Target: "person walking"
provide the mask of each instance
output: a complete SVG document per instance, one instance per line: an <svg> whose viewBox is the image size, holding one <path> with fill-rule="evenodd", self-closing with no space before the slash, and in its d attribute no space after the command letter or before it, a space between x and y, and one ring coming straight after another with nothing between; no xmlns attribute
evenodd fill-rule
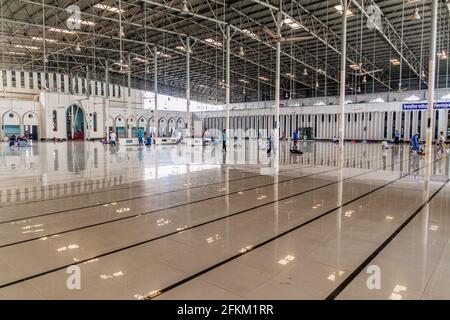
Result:
<svg viewBox="0 0 450 320"><path fill-rule="evenodd" d="M222 134L223 150L223 152L226 152L227 151L226 146L227 142L227 138L226 129L223 129Z"/></svg>
<svg viewBox="0 0 450 320"><path fill-rule="evenodd" d="M143 130L141 127L138 132L138 144L141 145L143 144Z"/></svg>
<svg viewBox="0 0 450 320"><path fill-rule="evenodd" d="M293 134L293 141L294 149L297 149L298 139L299 139L299 135L297 130L295 130Z"/></svg>
<svg viewBox="0 0 450 320"><path fill-rule="evenodd" d="M417 133L412 137L411 146L411 150L416 154L417 154L419 150L418 133Z"/></svg>
<svg viewBox="0 0 450 320"><path fill-rule="evenodd" d="M397 130L396 129L394 136L394 144L397 145L399 144L400 140L400 132Z"/></svg>
<svg viewBox="0 0 450 320"><path fill-rule="evenodd" d="M446 138L443 131L441 131L438 139L438 151L440 151L445 152L445 148Z"/></svg>

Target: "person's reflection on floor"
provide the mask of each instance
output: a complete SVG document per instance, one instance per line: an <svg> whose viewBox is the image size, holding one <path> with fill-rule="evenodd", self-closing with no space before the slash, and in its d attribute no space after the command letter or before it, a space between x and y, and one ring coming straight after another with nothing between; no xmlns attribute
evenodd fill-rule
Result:
<svg viewBox="0 0 450 320"><path fill-rule="evenodd" d="M141 145L138 149L138 159L140 162L144 160L143 148Z"/></svg>
<svg viewBox="0 0 450 320"><path fill-rule="evenodd" d="M419 155L416 153L414 153L410 156L412 157L411 166L411 171L413 172L413 176L416 177L418 173L419 165Z"/></svg>

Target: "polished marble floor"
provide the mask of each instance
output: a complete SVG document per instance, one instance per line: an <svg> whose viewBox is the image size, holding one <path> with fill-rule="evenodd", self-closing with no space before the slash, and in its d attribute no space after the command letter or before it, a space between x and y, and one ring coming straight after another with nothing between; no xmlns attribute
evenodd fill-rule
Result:
<svg viewBox="0 0 450 320"><path fill-rule="evenodd" d="M289 154L289 143L281 143L279 151L268 156L262 142L244 140L229 146L227 153L223 153L220 146L201 147L167 146L109 148L98 142L38 143L27 149L12 149L2 144L0 151L0 299L386 299L450 299L450 206L449 161L446 155L434 154L431 160L410 154L408 145L382 150L380 144L348 143L340 154L336 145L326 142L305 142L300 144L303 154Z"/></svg>

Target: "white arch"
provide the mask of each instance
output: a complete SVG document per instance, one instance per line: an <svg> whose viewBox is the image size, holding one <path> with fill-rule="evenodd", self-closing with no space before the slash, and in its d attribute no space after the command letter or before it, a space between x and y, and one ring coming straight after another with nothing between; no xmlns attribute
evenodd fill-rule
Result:
<svg viewBox="0 0 450 320"><path fill-rule="evenodd" d="M169 118L168 122L167 126L168 124L168 128L172 128L175 129L177 124L177 119L174 117L170 117L172 118Z"/></svg>
<svg viewBox="0 0 450 320"><path fill-rule="evenodd" d="M138 125L136 125L140 128L144 128L144 130L147 126L147 121L146 117L142 116L140 117L139 117L138 121Z"/></svg>
<svg viewBox="0 0 450 320"><path fill-rule="evenodd" d="M37 113L33 111L26 111L22 117L22 121L23 125L32 125L39 126L39 117ZM30 114L34 117L30 118L29 118L28 114L29 115Z"/></svg>
<svg viewBox="0 0 450 320"><path fill-rule="evenodd" d="M177 119L176 128L179 129L184 129L185 127L186 122L185 121L183 118L179 118Z"/></svg>

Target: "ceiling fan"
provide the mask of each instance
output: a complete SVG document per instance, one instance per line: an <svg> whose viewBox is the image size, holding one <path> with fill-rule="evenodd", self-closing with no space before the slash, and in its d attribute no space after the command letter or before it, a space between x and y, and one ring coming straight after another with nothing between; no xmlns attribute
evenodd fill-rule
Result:
<svg viewBox="0 0 450 320"><path fill-rule="evenodd" d="M276 33L269 29L265 27L263 27L264 32L265 32L271 37L273 42L298 42L308 40L313 38L313 36L293 37L279 37Z"/></svg>

